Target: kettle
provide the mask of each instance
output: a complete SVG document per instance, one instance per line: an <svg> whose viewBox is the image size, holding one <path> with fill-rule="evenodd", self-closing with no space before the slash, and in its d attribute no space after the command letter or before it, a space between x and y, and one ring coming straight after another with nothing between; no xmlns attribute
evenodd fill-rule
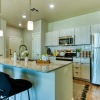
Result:
<svg viewBox="0 0 100 100"><path fill-rule="evenodd" d="M50 55L51 53L51 49L49 47L47 50L47 54Z"/></svg>

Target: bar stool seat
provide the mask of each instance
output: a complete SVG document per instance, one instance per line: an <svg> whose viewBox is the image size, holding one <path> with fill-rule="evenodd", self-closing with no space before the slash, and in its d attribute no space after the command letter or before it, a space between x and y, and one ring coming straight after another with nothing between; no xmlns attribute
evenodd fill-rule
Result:
<svg viewBox="0 0 100 100"><path fill-rule="evenodd" d="M26 90L28 90L32 87L32 83L26 80L22 79L15 79L11 78L8 74L1 72L0 73L0 100L2 100L6 98L10 98L9 97L17 94L22 92ZM29 95L29 90L28 92L28 97ZM30 100L30 96L29 99Z"/></svg>

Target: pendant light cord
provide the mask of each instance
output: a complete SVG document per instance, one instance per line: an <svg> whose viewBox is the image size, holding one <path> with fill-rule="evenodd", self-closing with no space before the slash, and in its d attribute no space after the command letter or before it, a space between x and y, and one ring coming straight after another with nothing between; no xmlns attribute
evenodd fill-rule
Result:
<svg viewBox="0 0 100 100"><path fill-rule="evenodd" d="M30 1L29 5L30 17L30 22L31 20L31 0Z"/></svg>
<svg viewBox="0 0 100 100"><path fill-rule="evenodd" d="M0 30L1 28L1 0L0 1Z"/></svg>

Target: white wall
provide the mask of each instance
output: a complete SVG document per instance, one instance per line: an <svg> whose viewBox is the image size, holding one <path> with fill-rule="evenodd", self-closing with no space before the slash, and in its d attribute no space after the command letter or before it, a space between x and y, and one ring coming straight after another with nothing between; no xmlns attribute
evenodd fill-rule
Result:
<svg viewBox="0 0 100 100"><path fill-rule="evenodd" d="M32 31L27 31L29 30L25 29L23 31L23 43L26 45L29 52L29 58L33 57L32 56L31 53L32 55Z"/></svg>
<svg viewBox="0 0 100 100"><path fill-rule="evenodd" d="M75 27L80 26L89 25L96 24L100 23L100 11L92 13L91 13L79 16L66 19L54 22L48 24L48 30L50 31L54 31L63 29Z"/></svg>
<svg viewBox="0 0 100 100"><path fill-rule="evenodd" d="M7 26L7 30L6 39L6 48L7 58L9 55L9 51L10 53L9 48L9 37L19 37L23 38L23 30L22 32L23 29L18 28L10 26Z"/></svg>
<svg viewBox="0 0 100 100"><path fill-rule="evenodd" d="M3 31L3 37L0 37L0 54L3 55L4 58L6 55L6 38L5 40L6 36L6 21L2 19L0 21L0 26L1 24L0 29L4 30Z"/></svg>
<svg viewBox="0 0 100 100"><path fill-rule="evenodd" d="M33 31L29 31L26 29L23 30L23 35L24 43L28 48L28 50L30 53L29 57L32 58L32 33L35 33L40 32L41 36L39 36L43 38L41 39L40 37L41 42L42 40L41 45L41 53L46 53L46 49L44 45L46 44L44 44L45 42L45 34L48 30L48 23L46 23L46 22L42 20L37 20L39 21L35 21L34 24L34 30Z"/></svg>
<svg viewBox="0 0 100 100"><path fill-rule="evenodd" d="M48 31L56 31L59 30L57 31L62 30L68 28L74 28L75 27L89 25L100 24L100 11L96 12L87 14L74 17L62 20L54 22L48 24ZM84 45L80 46L62 46L50 47L53 53L54 50L62 50L71 49L82 48L82 50L87 50L91 51L91 46L89 45Z"/></svg>
<svg viewBox="0 0 100 100"><path fill-rule="evenodd" d="M41 32L41 20L37 21L35 21L34 24L34 30L33 31L29 31L26 29L23 30L23 38L24 42L23 40L24 43L27 47L30 54L29 53L29 58L32 58L32 33Z"/></svg>

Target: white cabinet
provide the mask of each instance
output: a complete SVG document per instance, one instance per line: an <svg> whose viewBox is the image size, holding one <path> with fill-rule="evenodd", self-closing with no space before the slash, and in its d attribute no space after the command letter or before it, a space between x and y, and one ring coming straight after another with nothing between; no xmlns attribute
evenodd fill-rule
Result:
<svg viewBox="0 0 100 100"><path fill-rule="evenodd" d="M82 73L81 78L85 79L90 80L90 58L81 58L81 68L82 72L81 75Z"/></svg>
<svg viewBox="0 0 100 100"><path fill-rule="evenodd" d="M100 33L100 24L94 24L96 25L91 25L91 34L94 33Z"/></svg>
<svg viewBox="0 0 100 100"><path fill-rule="evenodd" d="M59 37L67 36L74 35L74 28L70 28L68 29L60 30L59 33Z"/></svg>
<svg viewBox="0 0 100 100"><path fill-rule="evenodd" d="M73 87L72 72L72 64L68 64L70 65L65 65L65 66L55 71L55 75L56 77L55 78L56 82L55 80L55 85L56 91L55 89L56 96L55 94L55 99L49 99L52 100L72 100L73 96Z"/></svg>
<svg viewBox="0 0 100 100"><path fill-rule="evenodd" d="M52 31L54 32L47 32L45 35L45 46L55 46L59 45L59 33L56 31Z"/></svg>
<svg viewBox="0 0 100 100"><path fill-rule="evenodd" d="M90 26L84 26L82 27L76 27L75 30L75 45L86 44L90 44Z"/></svg>
<svg viewBox="0 0 100 100"><path fill-rule="evenodd" d="M73 58L73 76L79 78L81 78L81 69L80 58L75 58L77 57Z"/></svg>
<svg viewBox="0 0 100 100"><path fill-rule="evenodd" d="M41 55L41 44L40 40L41 42L40 33L35 33L33 34L32 35L32 58L35 59L39 59Z"/></svg>
<svg viewBox="0 0 100 100"><path fill-rule="evenodd" d="M74 57L73 60L73 75L75 78L79 78L84 79L90 81L90 58L80 58Z"/></svg>

